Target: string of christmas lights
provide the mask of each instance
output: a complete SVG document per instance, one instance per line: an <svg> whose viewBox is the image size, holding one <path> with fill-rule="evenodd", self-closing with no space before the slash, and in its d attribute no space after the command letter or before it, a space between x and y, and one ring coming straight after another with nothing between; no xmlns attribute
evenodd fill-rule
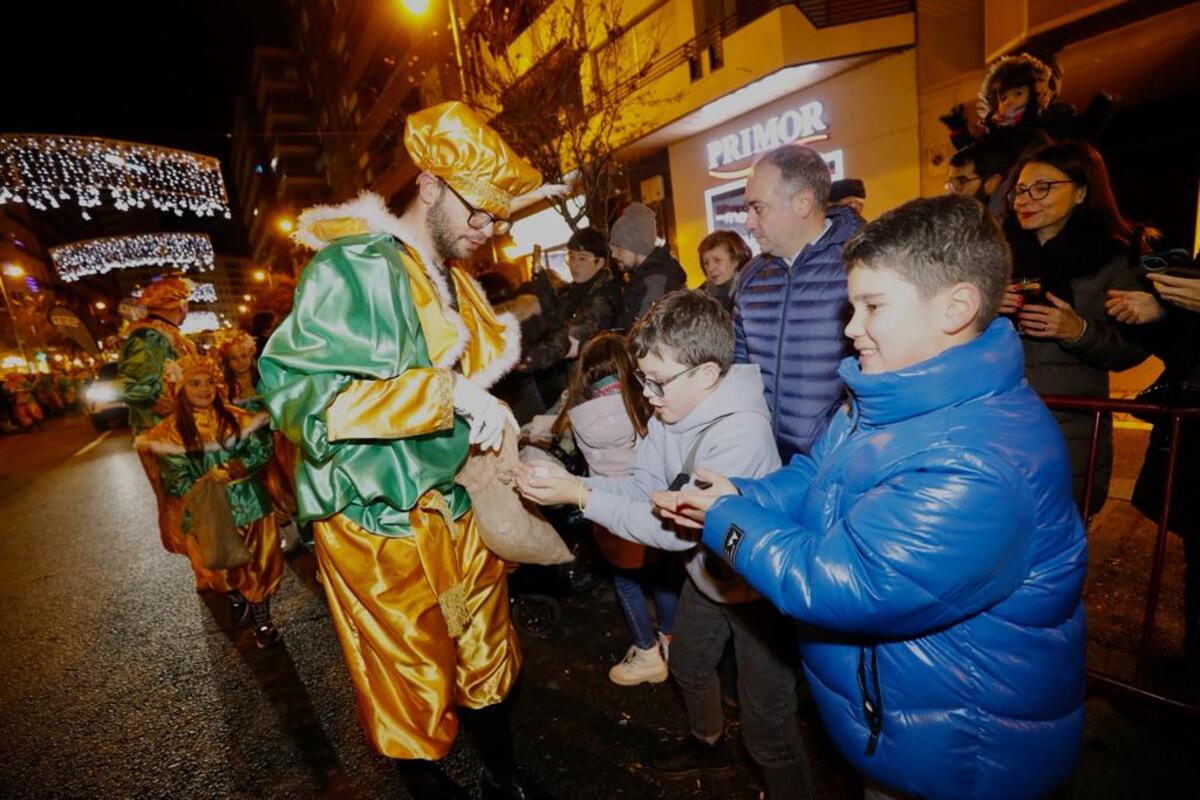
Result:
<svg viewBox="0 0 1200 800"><path fill-rule="evenodd" d="M210 311L194 311L188 313L180 326L180 332L186 334L219 329L222 325L215 312Z"/></svg>
<svg viewBox="0 0 1200 800"><path fill-rule="evenodd" d="M189 302L194 303L214 303L218 301L217 293L214 284L210 283L196 283L189 298Z"/></svg>
<svg viewBox="0 0 1200 800"><path fill-rule="evenodd" d="M74 198L88 219L86 209L101 205L106 191L116 208L123 211L148 206L182 216L186 210L204 218L221 213L227 219L231 217L218 159L193 153L150 145L90 137L24 134L0 134L0 204L22 203L39 210L60 207L60 202Z"/></svg>
<svg viewBox="0 0 1200 800"><path fill-rule="evenodd" d="M60 276L64 281L71 282L90 276L104 274L115 269L129 269L150 266L169 266L184 272L191 270L208 271L214 269L214 254L210 238L204 233L180 233L172 232L121 236L87 240L50 249L50 255Z"/></svg>

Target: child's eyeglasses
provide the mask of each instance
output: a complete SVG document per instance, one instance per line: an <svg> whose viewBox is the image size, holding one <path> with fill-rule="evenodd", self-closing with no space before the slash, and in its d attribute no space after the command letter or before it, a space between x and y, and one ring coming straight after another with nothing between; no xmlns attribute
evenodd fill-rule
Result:
<svg viewBox="0 0 1200 800"><path fill-rule="evenodd" d="M635 378L655 396L661 398L665 396L665 387L672 382L686 374L693 371L703 365L695 365L684 370L662 381L658 381L648 378L639 371L634 371Z"/></svg>
<svg viewBox="0 0 1200 800"><path fill-rule="evenodd" d="M1053 186L1063 184L1074 184L1076 181L1068 180L1059 180L1055 181L1045 180L1037 181L1028 186L1017 185L1006 193L1006 198L1012 204L1019 196L1027 194L1031 200L1039 201L1045 199L1049 194Z"/></svg>

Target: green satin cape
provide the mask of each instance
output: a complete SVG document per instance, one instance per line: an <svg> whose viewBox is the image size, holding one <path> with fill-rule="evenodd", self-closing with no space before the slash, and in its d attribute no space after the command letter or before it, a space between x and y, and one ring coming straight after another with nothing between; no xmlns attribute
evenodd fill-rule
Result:
<svg viewBox="0 0 1200 800"><path fill-rule="evenodd" d="M466 491L453 481L468 454L468 426L457 416L452 430L389 440L328 441L325 410L353 379L388 380L410 368L432 367L400 252L389 234L370 233L342 238L321 250L303 270L291 312L271 337L258 364L260 373L259 394L278 430L298 446L302 456L294 479L301 523L341 513L366 530L386 536L409 536L408 512L428 489L436 489L444 494L454 519L471 508Z"/></svg>

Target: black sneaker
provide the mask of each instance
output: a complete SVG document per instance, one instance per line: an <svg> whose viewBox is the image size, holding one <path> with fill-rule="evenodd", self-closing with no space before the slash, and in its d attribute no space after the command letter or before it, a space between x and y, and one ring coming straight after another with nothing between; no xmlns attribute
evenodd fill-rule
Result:
<svg viewBox="0 0 1200 800"><path fill-rule="evenodd" d="M647 770L658 778L670 780L689 778L704 775L727 775L733 772L734 768L732 757L723 737L713 744L709 744L693 736L689 736L674 745L647 765Z"/></svg>
<svg viewBox="0 0 1200 800"><path fill-rule="evenodd" d="M282 636L273 624L270 614L269 600L258 603L250 603L250 610L253 621L253 630L258 648L264 648L276 645L282 641Z"/></svg>

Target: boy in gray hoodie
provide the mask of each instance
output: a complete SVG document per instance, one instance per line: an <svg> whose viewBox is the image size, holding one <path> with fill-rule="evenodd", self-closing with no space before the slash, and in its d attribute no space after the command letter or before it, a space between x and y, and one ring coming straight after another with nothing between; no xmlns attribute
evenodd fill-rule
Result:
<svg viewBox="0 0 1200 800"><path fill-rule="evenodd" d="M731 320L719 302L698 291L680 290L660 298L629 333L630 348L637 361L643 390L654 411L646 437L637 444L633 467L627 476L576 478L554 464L521 465L517 482L524 496L542 505L577 503L586 517L621 537L657 548L684 552L689 580L681 593L669 663L684 699L692 735L649 767L663 779L729 772L733 764L723 736L724 721L717 667L727 642L732 638L738 671L738 691L745 747L763 771L769 799L811 797L806 757L796 721L796 681L792 627L720 559L709 557L693 532L677 527L654 514L650 493L692 486L695 467L748 477L766 476L780 465L758 365L732 365L734 344Z"/></svg>

